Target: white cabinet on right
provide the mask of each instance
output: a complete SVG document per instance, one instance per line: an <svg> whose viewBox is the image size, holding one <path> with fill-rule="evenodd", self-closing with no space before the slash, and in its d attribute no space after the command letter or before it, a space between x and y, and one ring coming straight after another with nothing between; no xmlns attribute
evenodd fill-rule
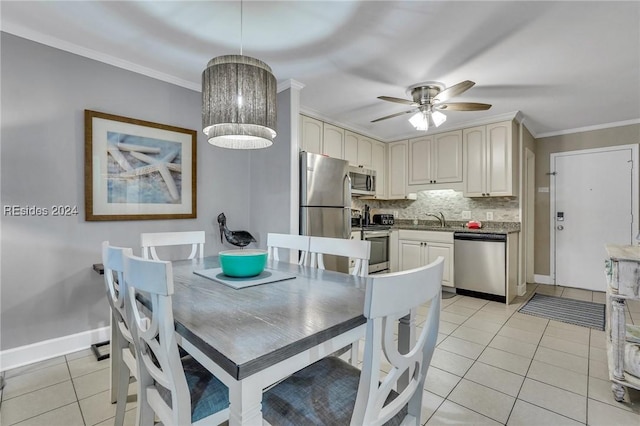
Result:
<svg viewBox="0 0 640 426"><path fill-rule="evenodd" d="M464 176L463 195L467 197L486 197L513 196L517 195L518 183L518 177L517 173L519 165L518 158L517 129L513 121L508 121L479 126L463 130L463 168Z"/></svg>

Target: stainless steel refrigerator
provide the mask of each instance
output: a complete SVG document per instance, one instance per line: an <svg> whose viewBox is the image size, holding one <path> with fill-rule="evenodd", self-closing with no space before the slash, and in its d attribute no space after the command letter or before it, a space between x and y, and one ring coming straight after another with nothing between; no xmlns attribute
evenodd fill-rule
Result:
<svg viewBox="0 0 640 426"><path fill-rule="evenodd" d="M351 232L351 186L349 176L349 165L347 161L302 151L300 155L300 235L306 235L349 239ZM324 256L324 262L327 269L343 272L348 272L348 259L334 256Z"/></svg>

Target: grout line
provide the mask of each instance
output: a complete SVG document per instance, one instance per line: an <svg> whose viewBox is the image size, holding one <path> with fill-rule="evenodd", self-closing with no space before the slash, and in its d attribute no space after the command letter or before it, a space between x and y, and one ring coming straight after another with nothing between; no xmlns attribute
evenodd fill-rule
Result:
<svg viewBox="0 0 640 426"><path fill-rule="evenodd" d="M72 386L76 400L76 403L82 419L84 425L86 426L86 422L83 411L82 410L80 405L75 383L74 381L70 370L69 361L65 355L65 363L67 367L71 381Z"/></svg>

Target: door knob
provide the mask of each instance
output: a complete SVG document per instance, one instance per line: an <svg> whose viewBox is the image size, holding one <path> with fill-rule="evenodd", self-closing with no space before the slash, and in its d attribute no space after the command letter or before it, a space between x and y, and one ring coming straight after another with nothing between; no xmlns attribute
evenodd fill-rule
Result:
<svg viewBox="0 0 640 426"><path fill-rule="evenodd" d="M562 230L564 229L563 225L558 225L557 228L557 230Z"/></svg>

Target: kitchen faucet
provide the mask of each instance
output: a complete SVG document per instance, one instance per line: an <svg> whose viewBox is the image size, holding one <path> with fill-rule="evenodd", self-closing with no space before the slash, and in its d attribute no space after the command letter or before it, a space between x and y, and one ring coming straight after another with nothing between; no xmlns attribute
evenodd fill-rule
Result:
<svg viewBox="0 0 640 426"><path fill-rule="evenodd" d="M427 216L431 216L437 218L441 227L446 227L446 221L443 213L442 212L438 212L438 214L427 214Z"/></svg>

